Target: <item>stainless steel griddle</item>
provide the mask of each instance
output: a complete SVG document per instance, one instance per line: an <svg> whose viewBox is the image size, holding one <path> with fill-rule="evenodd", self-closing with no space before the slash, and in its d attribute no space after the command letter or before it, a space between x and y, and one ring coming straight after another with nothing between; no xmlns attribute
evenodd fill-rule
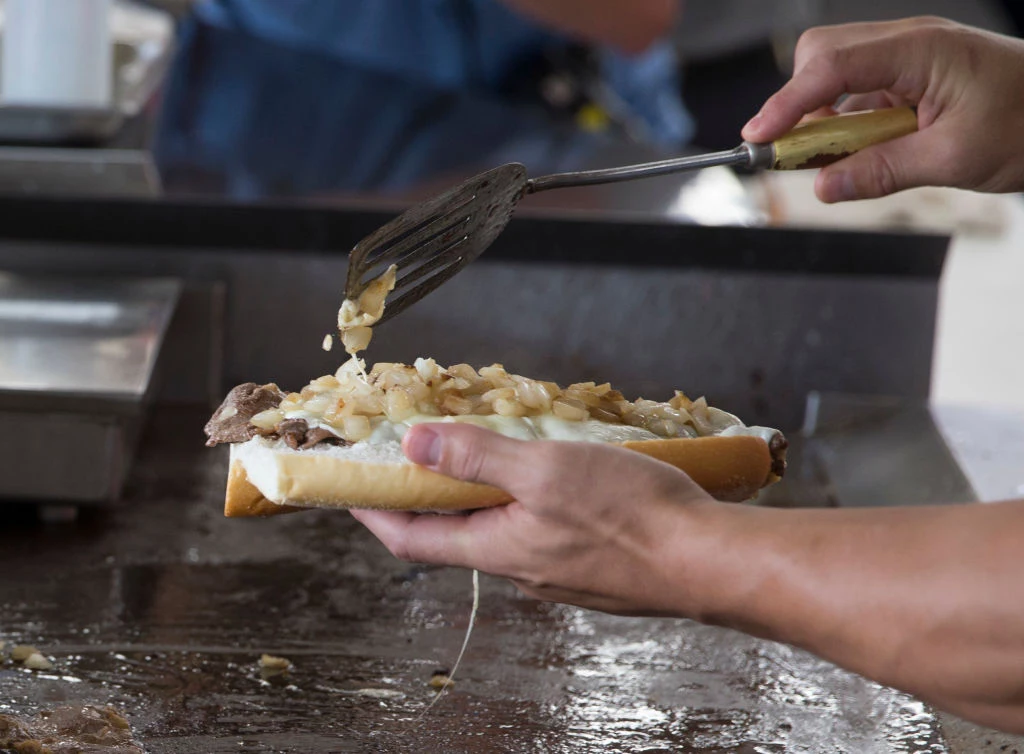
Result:
<svg viewBox="0 0 1024 754"><path fill-rule="evenodd" d="M65 530L43 532L15 519L0 532L0 607L5 615L0 640L33 643L55 659L54 672L34 675L0 665L0 714L20 714L71 701L118 704L149 752L413 752L428 751L573 753L578 751L655 752L763 752L820 751L982 754L1008 741L950 720L909 696L876 685L792 648L682 621L617 618L523 599L505 582L485 577L479 622L453 692L420 718L434 693L427 685L434 670L451 666L462 640L470 608L470 573L461 570L412 567L395 560L348 516L322 512L240 523L220 516L227 456L193 441L204 412L158 411L127 486L123 508ZM960 471L937 445L927 465L909 469L922 484L937 475L956 478ZM288 678L261 679L257 661L264 651L289 658L295 666ZM818 482L831 505L843 505L844 480L818 476ZM858 436L885 453L897 450L882 431ZM921 412L892 405L889 420L918 422ZM819 426L832 448L857 437ZM877 492L889 501L912 478ZM813 497L803 496L787 504L806 505ZM829 402L836 411L853 403Z"/></svg>

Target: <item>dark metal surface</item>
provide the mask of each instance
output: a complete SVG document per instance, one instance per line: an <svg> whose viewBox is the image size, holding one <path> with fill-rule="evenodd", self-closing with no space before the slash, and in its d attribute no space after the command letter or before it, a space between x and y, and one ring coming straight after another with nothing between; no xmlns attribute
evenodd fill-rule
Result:
<svg viewBox="0 0 1024 754"><path fill-rule="evenodd" d="M33 643L55 660L55 670L39 674L0 664L0 714L30 715L41 708L71 703L116 704L130 720L137 738L153 753L188 752L286 751L291 752L647 752L947 752L935 714L925 706L790 648L687 622L617 618L524 600L505 582L484 578L480 618L453 692L424 714L434 692L426 685L434 669L451 665L461 643L471 601L468 571L412 568L392 558L343 512L312 512L270 520L228 521L221 514L226 455L202 447L203 412L161 412L150 431L122 507L70 528L41 527L10 513L0 534L0 641ZM295 664L289 678L262 680L256 663L263 651L286 657Z"/></svg>
<svg viewBox="0 0 1024 754"><path fill-rule="evenodd" d="M616 215L612 208L604 208L600 216L530 213L522 209L480 261L530 262L740 271L767 273L939 279L950 238L946 236L915 234L704 226ZM93 256L98 249L126 251L130 258L148 256L153 249L213 252L307 252L334 258L346 257L354 244L394 218L405 206L379 202L365 203L354 209L278 204L246 206L217 201L174 201L1 197L0 240L64 245Z"/></svg>
<svg viewBox="0 0 1024 754"><path fill-rule="evenodd" d="M443 296L428 296L407 314L378 328L368 359L405 362L430 355L442 363L503 364L513 372L566 383L596 379L610 381L628 395L663 399L679 388L729 407L747 422L796 430L801 424L807 392L821 390L924 398L929 392L938 286L946 239L845 234L795 234L725 228L552 222L517 227L514 220L485 259L509 238L508 257L471 265L446 285ZM316 253L271 254L231 250L0 244L0 268L27 270L62 269L68 274L164 274L195 281L222 281L227 288L223 392L236 383L253 380L293 387L338 368L338 358L319 349L324 333L334 330L345 274L345 255ZM700 269L701 262L724 265L717 270ZM845 274L823 274L832 268L856 271ZM887 260L875 254L881 250L893 252Z"/></svg>

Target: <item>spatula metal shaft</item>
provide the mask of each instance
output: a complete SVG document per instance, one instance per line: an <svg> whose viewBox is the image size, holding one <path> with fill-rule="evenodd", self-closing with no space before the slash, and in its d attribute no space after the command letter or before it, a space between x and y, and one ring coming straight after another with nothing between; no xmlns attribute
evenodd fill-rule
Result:
<svg viewBox="0 0 1024 754"><path fill-rule="evenodd" d="M676 158L630 166L559 174L535 178L527 182L526 193L530 193L559 188L613 183L677 173L718 166L768 167L772 160L772 146L744 143L734 150Z"/></svg>

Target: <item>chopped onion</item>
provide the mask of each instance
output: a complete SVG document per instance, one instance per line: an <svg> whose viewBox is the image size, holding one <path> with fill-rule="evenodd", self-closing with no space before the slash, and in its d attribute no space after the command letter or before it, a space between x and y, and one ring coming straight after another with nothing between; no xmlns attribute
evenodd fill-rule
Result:
<svg viewBox="0 0 1024 754"><path fill-rule="evenodd" d="M667 403L646 400L628 401L608 383L579 382L563 390L556 384L510 374L499 364L477 370L463 363L444 369L432 359L417 359L412 366L393 363L376 363L364 380L365 363L352 358L332 374L315 379L299 393L289 394L277 409L260 413L251 422L261 429L272 429L284 418L300 418L320 422L350 441L365 439L372 431L374 418L384 417L393 422L404 422L416 416L480 416L529 417L547 415L574 422L591 420L641 427L667 438L710 435L741 423L734 416L708 407L706 400L691 401L679 392Z"/></svg>

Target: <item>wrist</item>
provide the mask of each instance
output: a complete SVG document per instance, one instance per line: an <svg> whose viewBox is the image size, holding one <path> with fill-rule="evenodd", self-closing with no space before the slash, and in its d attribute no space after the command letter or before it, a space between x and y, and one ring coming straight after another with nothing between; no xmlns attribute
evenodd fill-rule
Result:
<svg viewBox="0 0 1024 754"><path fill-rule="evenodd" d="M671 586L672 614L708 624L740 628L757 635L765 632L756 614L763 583L771 579L772 552L767 529L773 514L777 512L744 505L708 501L684 506L680 511L664 554L667 581Z"/></svg>

